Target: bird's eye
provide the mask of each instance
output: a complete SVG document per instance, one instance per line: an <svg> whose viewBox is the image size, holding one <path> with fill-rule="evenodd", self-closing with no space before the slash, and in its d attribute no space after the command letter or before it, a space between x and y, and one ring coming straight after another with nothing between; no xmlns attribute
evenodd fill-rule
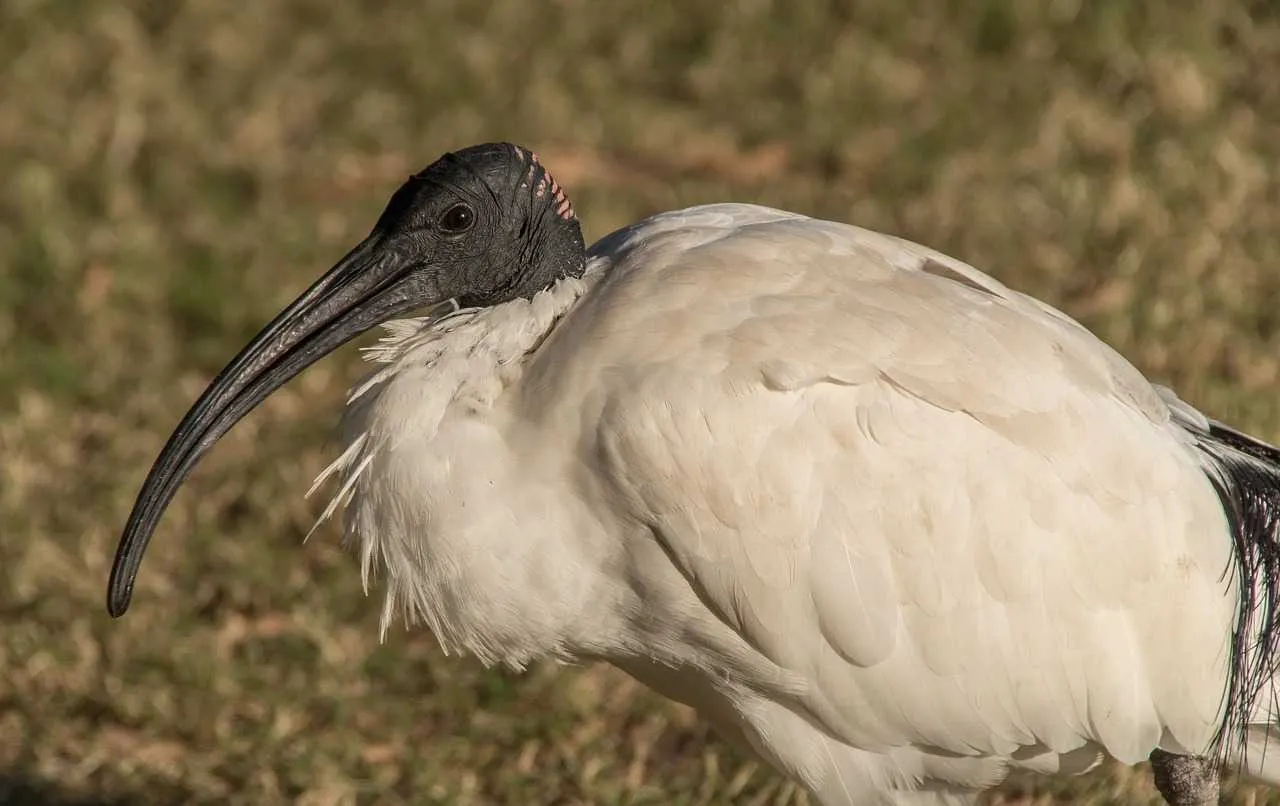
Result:
<svg viewBox="0 0 1280 806"><path fill-rule="evenodd" d="M464 232L472 227L476 218L474 210L466 204L459 203L446 210L439 220L439 226L446 233L455 234Z"/></svg>

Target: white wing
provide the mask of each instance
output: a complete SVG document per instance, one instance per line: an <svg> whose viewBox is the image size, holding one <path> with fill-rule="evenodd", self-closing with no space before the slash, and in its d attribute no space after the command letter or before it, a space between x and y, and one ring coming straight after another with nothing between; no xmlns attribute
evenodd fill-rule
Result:
<svg viewBox="0 0 1280 806"><path fill-rule="evenodd" d="M1036 748L1065 753L1094 741L1123 762L1142 761L1156 744L1199 750L1218 726L1235 604L1228 527L1221 505L1167 404L1133 367L1068 317L946 256L885 235L755 207L721 204L657 217L602 241L594 260L611 266L550 339L573 345L574 362L535 361L526 380L528 416L598 424L586 438L618 509L650 529L704 608L652 617L690 620L683 628L780 670L798 707L843 741L869 750L911 745L945 753L1006 756ZM638 585L657 585L665 573L647 553L632 572ZM716 635L728 626L747 643Z"/></svg>

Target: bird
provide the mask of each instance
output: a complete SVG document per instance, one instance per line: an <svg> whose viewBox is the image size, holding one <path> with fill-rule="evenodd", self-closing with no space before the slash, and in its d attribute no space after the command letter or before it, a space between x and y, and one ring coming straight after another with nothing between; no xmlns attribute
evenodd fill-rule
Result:
<svg viewBox="0 0 1280 806"><path fill-rule="evenodd" d="M1150 760L1157 789L1171 806L1216 803L1225 766L1268 786L1280 782L1280 767L1265 751L1274 734L1280 579L1280 450L1208 416L1157 383L1070 316L959 260L897 236L750 203L715 203L653 214L586 245L577 211L548 168L527 146L493 141L445 153L396 189L367 236L262 329L213 379L175 428L146 477L118 544L106 595L110 615L125 615L148 541L186 476L223 435L270 394L324 356L380 325L385 334L365 351L372 371L350 390L341 419L342 451L315 483L337 487L319 520L344 512L343 542L357 555L366 591L382 586L381 636L395 624L428 628L445 651L520 670L540 661L611 664L665 697L692 707L723 736L797 783L819 805L967 803L1014 773L1080 775L1107 759L1131 765Z"/></svg>

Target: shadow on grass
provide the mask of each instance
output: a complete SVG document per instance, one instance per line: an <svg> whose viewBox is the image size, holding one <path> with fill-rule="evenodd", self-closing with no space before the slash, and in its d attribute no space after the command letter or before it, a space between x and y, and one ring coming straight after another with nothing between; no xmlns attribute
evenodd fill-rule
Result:
<svg viewBox="0 0 1280 806"><path fill-rule="evenodd" d="M0 806L151 806L155 804L176 804L191 801L181 793L163 788L158 792L124 795L116 793L101 795L90 795L69 790L52 781L34 776L20 770L0 770Z"/></svg>

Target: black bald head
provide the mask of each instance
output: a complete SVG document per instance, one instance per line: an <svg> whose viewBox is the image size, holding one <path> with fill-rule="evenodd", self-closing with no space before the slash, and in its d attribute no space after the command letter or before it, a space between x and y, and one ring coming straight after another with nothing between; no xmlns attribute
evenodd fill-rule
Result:
<svg viewBox="0 0 1280 806"><path fill-rule="evenodd" d="M532 296L562 278L580 276L586 264L581 228L563 191L530 151L511 144L484 144L445 155L409 180L394 194L369 236L263 329L216 377L174 431L143 484L117 550L108 591L108 610L118 617L127 609L142 555L165 507L201 456L231 427L271 393L315 361L371 327L418 307L455 299L464 307L490 306Z"/></svg>
<svg viewBox="0 0 1280 806"><path fill-rule="evenodd" d="M580 225L565 193L530 150L508 143L489 143L446 154L411 178L395 192L374 229L387 237L389 246L413 255L431 255L441 299L456 298L463 307L492 305L522 297L527 298L565 276L580 276L585 266L585 247Z"/></svg>

